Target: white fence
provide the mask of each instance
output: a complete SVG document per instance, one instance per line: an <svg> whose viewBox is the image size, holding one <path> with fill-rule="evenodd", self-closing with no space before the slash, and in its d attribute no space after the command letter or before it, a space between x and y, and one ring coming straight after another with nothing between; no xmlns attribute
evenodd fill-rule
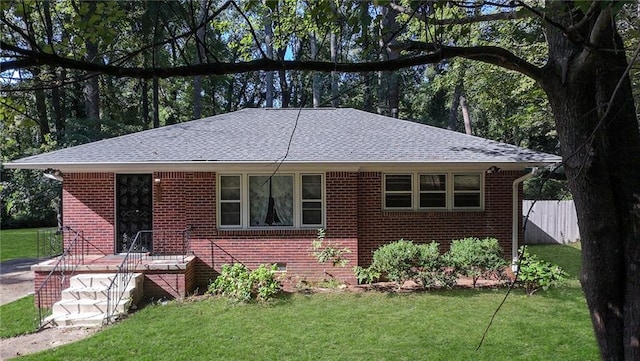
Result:
<svg viewBox="0 0 640 361"><path fill-rule="evenodd" d="M541 201L523 200L523 216L526 217L533 203L533 208L529 214L529 218L525 227L524 240L526 244L553 244L557 243L564 244L579 241L580 237L574 203L570 200L566 201L559 201L555 200L545 201Z"/></svg>

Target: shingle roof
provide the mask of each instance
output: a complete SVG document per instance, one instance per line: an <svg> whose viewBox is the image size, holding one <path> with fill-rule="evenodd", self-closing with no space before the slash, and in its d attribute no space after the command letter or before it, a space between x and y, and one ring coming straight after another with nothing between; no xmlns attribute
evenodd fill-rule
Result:
<svg viewBox="0 0 640 361"><path fill-rule="evenodd" d="M54 169L58 165L85 164L217 162L224 163L268 162L281 161L286 157L285 163L338 163L449 162L543 163L554 163L560 161L559 157L481 138L417 123L352 109L319 108L315 109L248 109L94 142L25 158L5 164L9 167L47 166Z"/></svg>

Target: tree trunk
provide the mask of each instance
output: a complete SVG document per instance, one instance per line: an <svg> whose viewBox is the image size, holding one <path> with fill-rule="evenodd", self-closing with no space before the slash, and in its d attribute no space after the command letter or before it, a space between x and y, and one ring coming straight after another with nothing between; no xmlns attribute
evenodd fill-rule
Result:
<svg viewBox="0 0 640 361"><path fill-rule="evenodd" d="M371 41L369 35L368 27L371 21L371 17L369 13L369 1L360 1L360 14L361 38L363 53L363 57L365 60L369 60L369 49ZM374 111L373 110L372 81L372 75L369 71L362 74L364 84L363 95L363 110L370 112Z"/></svg>
<svg viewBox="0 0 640 361"><path fill-rule="evenodd" d="M458 127L458 109L461 104L460 99L462 95L462 79L459 79L458 83L455 85L451 103L451 107L449 113L447 129L450 130L457 131Z"/></svg>
<svg viewBox="0 0 640 361"><path fill-rule="evenodd" d="M381 39L380 41L382 60L395 60L399 58L400 54L398 50L396 37L399 27L397 20L398 11L389 7L385 7L385 12L381 30ZM396 71L388 71L382 73L379 82L381 87L379 91L380 96L379 103L385 98L387 111L385 113L395 118L399 117L399 79Z"/></svg>
<svg viewBox="0 0 640 361"><path fill-rule="evenodd" d="M157 78L153 78L152 86L153 106L153 128L157 128L160 126L159 115L159 79Z"/></svg>
<svg viewBox="0 0 640 361"><path fill-rule="evenodd" d="M265 93L266 103L266 108L273 108L274 88L274 71L267 71L265 75L266 95ZM273 59L273 33L272 22L269 16L265 25L265 37L266 55L269 59Z"/></svg>
<svg viewBox="0 0 640 361"><path fill-rule="evenodd" d="M84 83L84 87L83 91L84 97L86 117L94 121L94 128L99 131L100 129L100 103L99 80L97 73L90 73L88 78ZM100 63L98 45L96 42L91 40L87 37L85 41L86 54L85 57L88 62ZM88 2L89 9L88 13L85 17L85 21L89 21L90 17L95 15L96 7L96 2Z"/></svg>
<svg viewBox="0 0 640 361"><path fill-rule="evenodd" d="M320 106L320 80L317 72L312 72L312 89L313 107L316 108ZM311 56L313 60L317 60L318 49L317 48L317 41L316 36L313 31L310 36L310 40Z"/></svg>
<svg viewBox="0 0 640 361"><path fill-rule="evenodd" d="M66 127L65 102L64 103L65 91L63 86L54 86L52 89L52 105L54 114L56 134L56 138L58 145L62 145L64 143ZM66 69L60 69L60 71L55 73L58 80L59 84L64 84L66 77Z"/></svg>
<svg viewBox="0 0 640 361"><path fill-rule="evenodd" d="M331 106L336 108L339 106L338 87L338 75L336 71L332 71L330 75L331 77ZM335 32L336 31L332 31L330 35L330 56L333 63L337 62L337 55L338 49L337 36Z"/></svg>
<svg viewBox="0 0 640 361"><path fill-rule="evenodd" d="M51 68L51 72L56 75L57 83L51 90L51 104L53 109L53 113L56 135L56 140L60 146L64 143L65 123L64 107L63 103L64 93L64 88L59 84L64 84L66 76L66 69L62 69L58 72L55 68ZM47 34L47 42L50 46L53 44L53 26L51 17L50 4L49 2L43 2L42 5L43 10L46 34Z"/></svg>
<svg viewBox="0 0 640 361"><path fill-rule="evenodd" d="M280 88L281 98L281 108L288 108L290 103L291 97L291 93L289 83L287 79L287 75L286 70L282 69L278 71ZM286 52L286 48L279 48L276 52L276 56L278 60L284 60ZM299 56L299 54L295 54L295 56Z"/></svg>
<svg viewBox="0 0 640 361"><path fill-rule="evenodd" d="M150 123L149 112L148 89L148 83L147 79L142 79L141 84L142 82L141 91L141 108L143 128L148 129Z"/></svg>
<svg viewBox="0 0 640 361"><path fill-rule="evenodd" d="M197 41L196 52L196 57L195 64L202 64L206 58L205 45L206 25L205 20L207 16L208 8L207 6L208 0L200 0L200 6L198 18L198 25L204 25L197 29L196 34ZM193 107L194 111L193 118L197 119L201 118L202 110L202 97L203 87L202 89L203 76L198 75L193 78Z"/></svg>
<svg viewBox="0 0 640 361"><path fill-rule="evenodd" d="M464 96L460 95L459 99L463 117L465 129L465 133L468 135L472 135L471 119L470 118L467 104L466 99Z"/></svg>
<svg viewBox="0 0 640 361"><path fill-rule="evenodd" d="M35 102L37 115L37 119L39 127L39 132L38 143L43 145L46 135L50 134L50 129L48 121L47 111L47 107L46 103L44 90L40 87L36 87L35 94ZM38 80L39 83L40 68L35 68L32 70L33 78Z"/></svg>
<svg viewBox="0 0 640 361"><path fill-rule="evenodd" d="M586 38L596 40L596 46L606 51L587 50L571 42L565 33L552 26L546 27L551 57L544 70L544 77L540 82L548 96L554 115L564 161L564 167L575 202L582 241L583 266L581 278L602 360L640 360L640 136L629 78L624 72L628 65L620 38L609 15L604 10ZM550 13L560 13L567 10L553 3ZM563 21L567 24L577 20L566 15Z"/></svg>

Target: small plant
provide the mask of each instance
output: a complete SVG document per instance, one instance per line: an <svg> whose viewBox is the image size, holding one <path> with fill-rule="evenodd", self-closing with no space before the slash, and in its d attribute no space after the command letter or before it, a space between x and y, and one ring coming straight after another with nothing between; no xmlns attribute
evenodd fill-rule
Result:
<svg viewBox="0 0 640 361"><path fill-rule="evenodd" d="M507 261L503 258L503 252L498 242L495 238L488 238L481 240L477 238L466 238L452 241L450 249L446 256L447 260L454 268L454 273L471 278L473 287L475 288L478 280L481 278L490 279L500 279L504 278L504 269L507 265Z"/></svg>
<svg viewBox="0 0 640 361"><path fill-rule="evenodd" d="M371 267L367 267L355 266L353 270L357 279L360 284L370 284L374 282L379 279L381 275L379 271L376 270Z"/></svg>
<svg viewBox="0 0 640 361"><path fill-rule="evenodd" d="M344 256L352 251L348 248L339 248L329 241L325 241L326 234L324 229L318 229L316 239L312 243L311 251L313 255L319 263L324 264L330 262L333 267L339 266L344 268L350 261Z"/></svg>
<svg viewBox="0 0 640 361"><path fill-rule="evenodd" d="M525 245L520 250L521 257L519 263L519 269L517 275L517 282L523 286L527 295L532 295L540 289L546 290L551 287L556 287L562 284L569 275L559 266L540 259L535 255L529 253Z"/></svg>
<svg viewBox="0 0 640 361"><path fill-rule="evenodd" d="M258 301L265 302L269 300L279 293L280 289L280 285L274 276L278 269L276 263L269 266L262 264L250 273L250 279L252 283L253 293Z"/></svg>
<svg viewBox="0 0 640 361"><path fill-rule="evenodd" d="M274 276L278 268L275 264L268 266L263 264L259 266L253 271L249 270L246 266L240 263L236 263L232 265L228 264L223 265L220 275L208 286L208 293L219 294L237 302L248 302L254 299L263 302L267 301L274 297L280 290L280 285Z"/></svg>

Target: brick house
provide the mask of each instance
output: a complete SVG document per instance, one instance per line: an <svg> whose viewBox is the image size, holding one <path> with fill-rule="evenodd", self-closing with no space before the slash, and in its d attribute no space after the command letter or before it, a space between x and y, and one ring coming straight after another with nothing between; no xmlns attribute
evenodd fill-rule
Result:
<svg viewBox="0 0 640 361"><path fill-rule="evenodd" d="M63 225L82 231L88 245L82 252L106 257L125 253L138 231L153 231L134 250L151 254L193 254L188 266L180 272L178 291L164 284L156 287L174 296L180 296L208 283L224 263L241 262L252 268L262 263L275 263L291 278L323 278L326 271L349 282L356 282L351 267L370 264L373 251L383 244L402 238L420 242L438 241L445 252L451 240L469 236L498 238L507 256L512 258L522 237L521 218L522 181L534 173L530 170L560 162L559 157L477 137L352 109L245 109L238 111L58 150L6 163L5 167L54 170L63 183ZM317 263L309 251L318 228L325 228L328 240L350 250L348 267L331 269ZM175 232L189 228L187 244L182 237L160 237L161 232Z"/></svg>

